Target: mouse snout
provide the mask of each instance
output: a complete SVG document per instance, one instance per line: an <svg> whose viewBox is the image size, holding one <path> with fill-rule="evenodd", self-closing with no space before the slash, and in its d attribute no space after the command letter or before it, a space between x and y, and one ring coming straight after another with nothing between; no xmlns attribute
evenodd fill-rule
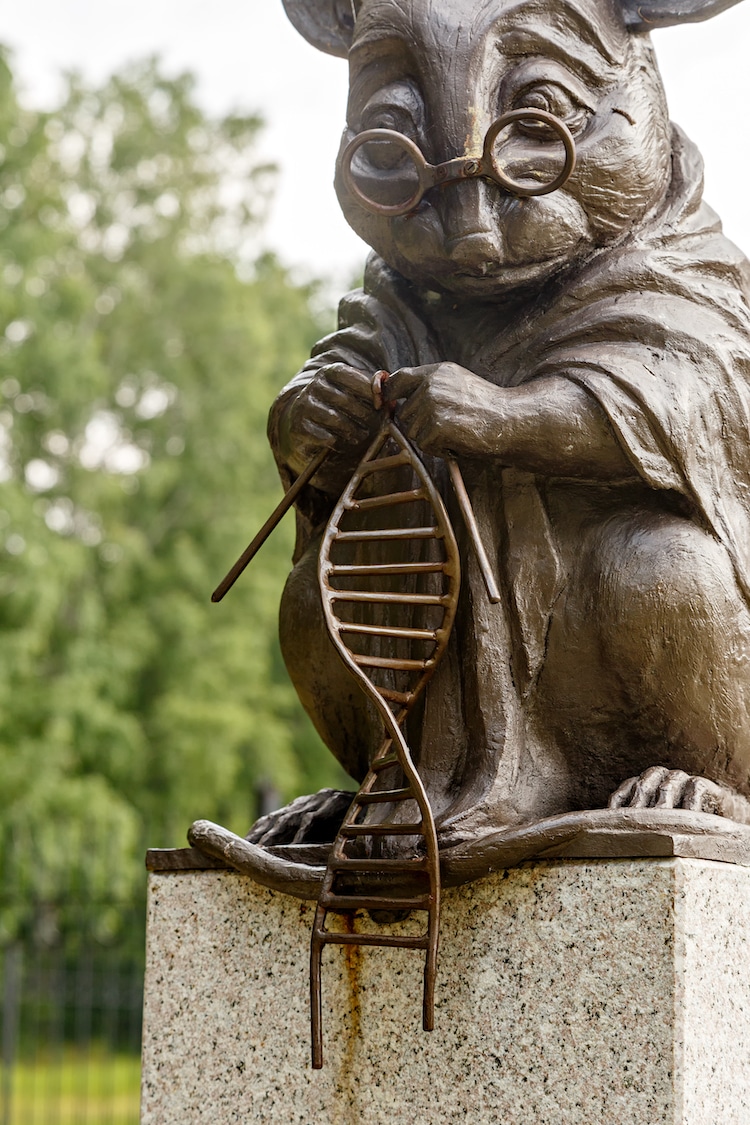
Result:
<svg viewBox="0 0 750 1125"><path fill-rule="evenodd" d="M447 186L441 194L440 205L446 252L456 269L482 273L503 260L503 240L496 209L498 188L494 185L481 180L469 180Z"/></svg>
<svg viewBox="0 0 750 1125"><path fill-rule="evenodd" d="M446 241L446 250L451 261L460 272L487 273L502 260L503 254L502 240L498 231L484 230L460 235Z"/></svg>

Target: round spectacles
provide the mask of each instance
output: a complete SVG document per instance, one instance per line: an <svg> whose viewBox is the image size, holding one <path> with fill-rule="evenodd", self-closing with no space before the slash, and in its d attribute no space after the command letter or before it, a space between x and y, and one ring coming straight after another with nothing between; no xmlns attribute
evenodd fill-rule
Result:
<svg viewBox="0 0 750 1125"><path fill-rule="evenodd" d="M529 108L512 110L498 118L490 127L485 138L482 156L478 158L459 157L437 165L428 163L417 145L407 136L389 129L370 129L359 134L346 145L340 161L345 186L363 207L375 214L395 217L407 214L415 209L429 190L452 182L483 177L491 180L508 193L524 198L546 195L561 188L573 173L576 163L576 150L573 136L564 122L547 111ZM498 144L499 136L513 124L541 127L539 141L547 146L548 142L542 133L552 131L561 143L564 155L562 166L555 172L556 159L551 169L551 179L544 178L549 168L532 165L549 165L551 157L545 152L540 163L538 149L533 158L516 154L512 162L513 170L520 166L528 179L513 179L500 162L504 146Z"/></svg>

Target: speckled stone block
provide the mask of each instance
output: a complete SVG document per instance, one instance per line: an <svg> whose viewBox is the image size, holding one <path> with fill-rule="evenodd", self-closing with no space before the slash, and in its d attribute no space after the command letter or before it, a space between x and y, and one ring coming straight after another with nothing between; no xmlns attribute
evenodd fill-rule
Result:
<svg viewBox="0 0 750 1125"><path fill-rule="evenodd" d="M435 1032L421 1031L421 954L405 950L328 947L324 955L325 1068L315 1073L309 1063L308 968L312 906L258 886L242 875L226 871L179 872L150 875L141 1125L217 1125L271 1123L282 1125L456 1125L750 1125L750 869L711 861L672 858L532 862L444 895ZM357 930L373 927L364 913L353 922ZM395 928L407 933L414 924L410 918Z"/></svg>

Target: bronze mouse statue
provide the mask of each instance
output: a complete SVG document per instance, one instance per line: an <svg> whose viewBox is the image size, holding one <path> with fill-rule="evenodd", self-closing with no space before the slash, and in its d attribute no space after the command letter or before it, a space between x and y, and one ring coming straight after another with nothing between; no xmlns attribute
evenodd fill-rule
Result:
<svg viewBox="0 0 750 1125"><path fill-rule="evenodd" d="M325 446L334 449L297 501L298 547L281 606L281 647L295 687L322 738L351 776L360 781L383 730L371 706L334 650L323 622L317 576L319 541L331 509L381 422L372 400L372 374L385 369L398 425L424 456L450 510L455 508L442 466L448 456L458 461L504 595L497 605L487 600L475 561L457 527L465 579L447 654L408 721L409 742L435 814L441 853L560 814L609 808L684 810L750 821L750 268L703 200L701 155L670 119L648 29L709 17L729 4L692 0L423 0L283 0L292 23L315 47L350 59L350 97L335 185L346 219L372 248L362 288L341 301L338 330L320 343L272 408L269 433L282 476L288 485ZM247 839L263 846L331 840L351 795L324 791L260 820ZM576 164L557 191L509 191L479 168L494 122L525 109L500 137L510 180L552 180L561 161L563 131L575 144ZM453 168L460 158L470 172L420 185L420 165Z"/></svg>

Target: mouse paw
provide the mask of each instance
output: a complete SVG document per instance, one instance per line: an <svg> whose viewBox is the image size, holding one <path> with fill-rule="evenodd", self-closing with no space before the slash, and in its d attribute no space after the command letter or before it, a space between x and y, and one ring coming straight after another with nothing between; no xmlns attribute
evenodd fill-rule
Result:
<svg viewBox="0 0 750 1125"><path fill-rule="evenodd" d="M717 784L704 777L691 775L681 770L672 770L666 767L656 766L650 768L640 775L627 780L609 797L608 808L655 808L682 809L714 814L745 823L750 823L750 802L735 791Z"/></svg>
<svg viewBox="0 0 750 1125"><path fill-rule="evenodd" d="M263 846L294 844L330 843L334 840L344 816L354 797L354 793L329 789L323 789L316 793L297 798L288 805L257 820L246 837L249 842Z"/></svg>

